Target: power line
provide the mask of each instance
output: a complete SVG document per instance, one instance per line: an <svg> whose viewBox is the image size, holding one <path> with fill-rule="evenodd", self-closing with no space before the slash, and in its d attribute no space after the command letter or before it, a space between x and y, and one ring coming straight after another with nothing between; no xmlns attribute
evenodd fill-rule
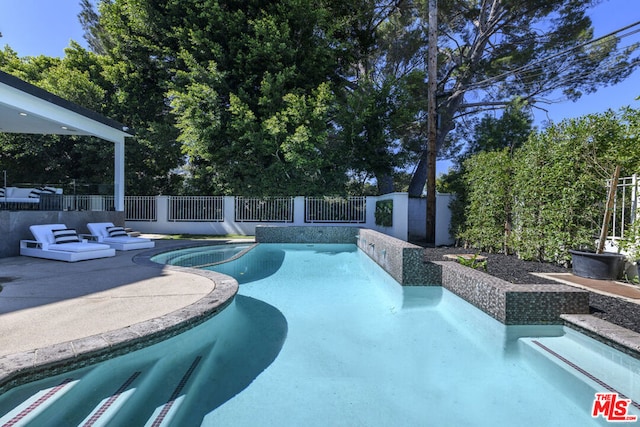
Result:
<svg viewBox="0 0 640 427"><path fill-rule="evenodd" d="M471 90L478 89L489 83L502 79L510 75L514 75L531 67L568 54L576 50L592 44L594 44L628 29L640 25L640 21L636 21L636 22L611 32L598 38L587 41L580 44L540 59L531 63L529 63L513 70L509 70L496 76L490 77L470 85L464 92ZM627 34L620 36L620 38L625 37L640 32L640 28Z"/></svg>

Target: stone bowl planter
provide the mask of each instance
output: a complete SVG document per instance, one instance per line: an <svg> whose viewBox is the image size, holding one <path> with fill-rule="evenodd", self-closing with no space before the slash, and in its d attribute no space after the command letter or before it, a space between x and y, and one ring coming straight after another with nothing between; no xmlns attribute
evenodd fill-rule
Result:
<svg viewBox="0 0 640 427"><path fill-rule="evenodd" d="M570 250L572 257L573 274L580 277L601 280L615 280L620 277L625 261L625 256L621 254L604 252L599 254L594 252Z"/></svg>

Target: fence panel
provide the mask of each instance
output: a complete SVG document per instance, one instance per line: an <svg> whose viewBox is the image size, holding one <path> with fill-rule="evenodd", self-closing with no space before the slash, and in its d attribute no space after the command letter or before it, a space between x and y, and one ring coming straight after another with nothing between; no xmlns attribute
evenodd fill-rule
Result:
<svg viewBox="0 0 640 427"><path fill-rule="evenodd" d="M620 178L618 184L614 206L614 212L612 216L611 225L608 238L623 238L625 233L625 229L638 218L638 196L640 196L639 189L640 183L638 179L638 175L634 174L633 176Z"/></svg>
<svg viewBox="0 0 640 427"><path fill-rule="evenodd" d="M293 222L293 217L294 197L265 197L261 198L239 197L235 197L235 222L282 222L289 223Z"/></svg>
<svg viewBox="0 0 640 427"><path fill-rule="evenodd" d="M220 222L224 221L224 198L221 196L170 196L168 200L168 220L177 222L180 221L190 221L197 222L201 221L208 222Z"/></svg>
<svg viewBox="0 0 640 427"><path fill-rule="evenodd" d="M366 223L366 197L349 197L345 198L339 197L305 197L305 223Z"/></svg>
<svg viewBox="0 0 640 427"><path fill-rule="evenodd" d="M157 196L125 196L125 220L130 221L157 221Z"/></svg>

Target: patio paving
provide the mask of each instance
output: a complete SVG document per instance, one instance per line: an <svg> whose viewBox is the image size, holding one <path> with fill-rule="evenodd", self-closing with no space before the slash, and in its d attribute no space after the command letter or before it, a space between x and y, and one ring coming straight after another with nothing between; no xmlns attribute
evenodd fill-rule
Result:
<svg viewBox="0 0 640 427"><path fill-rule="evenodd" d="M610 296L618 297L640 305L640 289L636 286L616 281L590 279L577 276L571 273L541 273L536 275L547 278L576 287Z"/></svg>

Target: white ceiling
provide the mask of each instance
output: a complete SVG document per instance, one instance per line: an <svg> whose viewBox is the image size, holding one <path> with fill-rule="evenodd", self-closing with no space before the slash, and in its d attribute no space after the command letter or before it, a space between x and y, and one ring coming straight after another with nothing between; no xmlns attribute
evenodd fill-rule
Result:
<svg viewBox="0 0 640 427"><path fill-rule="evenodd" d="M57 134L80 135L91 135L88 132L73 128L71 124L58 121L39 116L34 113L28 113L19 108L7 104L0 101L0 132L11 133L38 134Z"/></svg>
<svg viewBox="0 0 640 427"><path fill-rule="evenodd" d="M133 135L126 126L57 96L6 73L0 71L0 132L7 133L40 134L91 135L113 142L124 142L125 138Z"/></svg>

